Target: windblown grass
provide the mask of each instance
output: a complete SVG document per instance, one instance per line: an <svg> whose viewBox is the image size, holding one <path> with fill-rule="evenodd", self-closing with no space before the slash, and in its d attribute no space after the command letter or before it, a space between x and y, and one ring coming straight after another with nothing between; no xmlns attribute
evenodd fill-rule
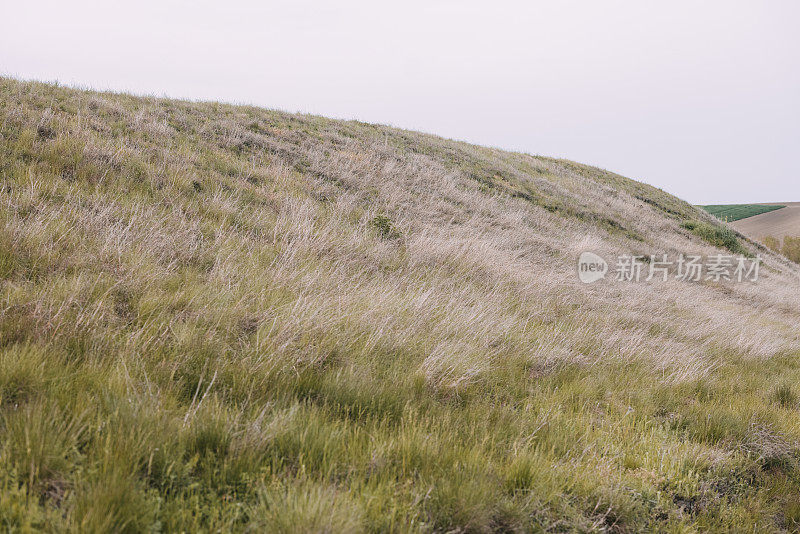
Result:
<svg viewBox="0 0 800 534"><path fill-rule="evenodd" d="M581 285L573 270L583 249L603 254L720 253L716 245L681 226L687 219L715 228L712 217L654 188L572 162L493 150L386 127L241 107L106 94L0 79L0 524L4 530L393 532L792 530L800 520L800 422L793 385L800 377L798 268L767 252L758 284L661 283ZM743 251L755 252L755 244L736 238Z"/></svg>

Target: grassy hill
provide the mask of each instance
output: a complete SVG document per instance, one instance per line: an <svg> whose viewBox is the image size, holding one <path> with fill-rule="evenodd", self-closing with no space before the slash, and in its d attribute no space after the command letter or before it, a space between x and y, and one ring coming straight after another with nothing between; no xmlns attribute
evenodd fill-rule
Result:
<svg viewBox="0 0 800 534"><path fill-rule="evenodd" d="M340 531L435 532L791 530L800 522L800 413L798 409L800 293L796 266L742 238L699 209L650 186L573 162L485 148L393 128L254 108L115 95L0 78L0 524L4 531ZM735 250L765 256L758 283L617 282L579 283L575 267L578 255L588 249L610 259L620 254L720 254Z"/></svg>

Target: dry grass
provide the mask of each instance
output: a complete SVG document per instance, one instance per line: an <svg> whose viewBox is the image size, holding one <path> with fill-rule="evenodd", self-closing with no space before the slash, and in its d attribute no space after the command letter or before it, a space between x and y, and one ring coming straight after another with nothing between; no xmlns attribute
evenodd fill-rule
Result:
<svg viewBox="0 0 800 534"><path fill-rule="evenodd" d="M13 529L128 530L485 531L791 528L793 507L782 495L799 487L795 459L800 420L793 408L771 394L775 377L800 378L798 267L739 236L736 245L765 258L757 284L658 283L582 285L575 274L575 259L586 249L610 258L622 254L716 254L721 251L686 229L687 220L717 228L712 217L656 189L571 162L483 148L392 128L242 107L95 93L4 79L0 81L0 416L0 525Z"/></svg>

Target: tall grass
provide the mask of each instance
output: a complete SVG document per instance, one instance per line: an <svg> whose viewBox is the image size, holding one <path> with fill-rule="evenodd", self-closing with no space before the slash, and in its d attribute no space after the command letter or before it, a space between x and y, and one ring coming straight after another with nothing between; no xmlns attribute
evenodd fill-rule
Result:
<svg viewBox="0 0 800 534"><path fill-rule="evenodd" d="M773 236L767 236L762 239L765 246L771 250L784 256L795 263L800 263L800 237L786 236L780 239Z"/></svg>
<svg viewBox="0 0 800 534"><path fill-rule="evenodd" d="M584 249L603 254L717 253L725 245L680 228L686 219L713 226L712 217L657 189L575 163L484 148L391 128L253 108L105 94L0 78L0 529L11 531L143 532L148 531L433 532L792 530L800 519L798 448L800 425L792 384L800 379L797 268L768 253L758 284L679 283L580 284L573 265ZM736 244L751 253L756 245L737 238Z"/></svg>

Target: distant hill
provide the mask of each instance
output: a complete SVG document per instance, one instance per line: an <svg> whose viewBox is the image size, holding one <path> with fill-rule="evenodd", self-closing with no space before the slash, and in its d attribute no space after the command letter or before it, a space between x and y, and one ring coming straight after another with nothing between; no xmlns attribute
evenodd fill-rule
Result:
<svg viewBox="0 0 800 534"><path fill-rule="evenodd" d="M0 525L6 531L147 532L521 532L790 531L800 522L800 360L798 267L675 196L610 172L565 160L502 151L384 126L210 102L192 102L78 90L5 78L0 84ZM582 252L593 252L615 269L620 256L640 256L645 274L661 257L762 255L758 282L678 281L674 264L663 280L580 282L576 265Z"/></svg>

